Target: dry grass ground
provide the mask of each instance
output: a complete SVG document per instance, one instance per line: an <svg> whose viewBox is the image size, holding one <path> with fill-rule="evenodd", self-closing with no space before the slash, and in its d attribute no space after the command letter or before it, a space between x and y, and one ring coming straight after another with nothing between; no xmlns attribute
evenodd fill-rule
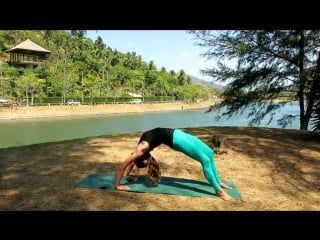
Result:
<svg viewBox="0 0 320 240"><path fill-rule="evenodd" d="M216 164L222 178L233 181L242 195L244 201L226 202L220 199L159 194L76 188L76 184L90 173L114 173L121 162L127 158L130 153L135 147L142 132L98 137L4 149L0 149L0 210L61 210L74 211L91 210L95 211L106 210L148 211L161 210L168 211L201 210L205 211L226 210L320 210L320 147L319 140L310 133L291 130L264 128L240 127L199 127L186 130L209 143L213 133L227 137L228 153L215 156ZM182 154L162 145L154 150L153 154L159 161L163 175L195 179L204 179L200 164ZM106 106L85 106L75 107L61 106L52 111L52 107L42 107L51 110L47 112L43 109L38 108L1 110L0 117L4 118L8 117L8 112L16 114L13 118L65 115L80 114L106 114ZM127 111L149 111L154 110L181 108L181 104L169 105L140 105L128 106ZM108 113L126 111L124 106L113 111L109 109ZM199 103L185 107L199 107ZM97 111L88 111L94 107ZM146 170L140 170L141 175Z"/></svg>

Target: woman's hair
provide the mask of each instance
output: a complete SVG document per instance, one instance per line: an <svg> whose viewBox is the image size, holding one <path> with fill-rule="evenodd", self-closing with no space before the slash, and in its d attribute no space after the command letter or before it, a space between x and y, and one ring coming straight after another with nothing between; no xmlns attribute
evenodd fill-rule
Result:
<svg viewBox="0 0 320 240"><path fill-rule="evenodd" d="M147 177L148 183L154 186L156 186L160 180L161 178L161 174L160 167L158 163L154 157L152 155L149 160L148 169L148 175Z"/></svg>

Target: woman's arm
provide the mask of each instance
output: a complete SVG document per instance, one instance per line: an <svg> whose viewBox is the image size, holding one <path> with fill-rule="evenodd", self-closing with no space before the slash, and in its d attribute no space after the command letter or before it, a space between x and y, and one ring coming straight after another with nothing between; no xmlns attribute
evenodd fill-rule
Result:
<svg viewBox="0 0 320 240"><path fill-rule="evenodd" d="M127 171L130 173L136 161L148 150L149 146L145 141L141 141L143 142L139 143L135 151L122 163L120 165L116 174L115 183L115 188L119 190L128 190L131 189L127 186L121 185L120 184L121 179L128 167L131 167L131 169L129 168L130 171Z"/></svg>
<svg viewBox="0 0 320 240"><path fill-rule="evenodd" d="M127 181L132 182L138 181L137 180L138 178L134 176L130 176L130 172L131 174L133 167L134 169L135 163L131 163L127 168L126 173L124 174L126 177Z"/></svg>
<svg viewBox="0 0 320 240"><path fill-rule="evenodd" d="M127 172L123 175L128 176L131 174L133 167L134 169L135 163L134 162L132 163L130 163L127 168L126 171Z"/></svg>
<svg viewBox="0 0 320 240"><path fill-rule="evenodd" d="M127 158L123 163L121 163L117 171L115 181L115 188L119 190L129 190L129 187L122 185L120 185L120 183L121 179L125 172L128 166L135 163L135 162L138 157L138 155L137 154L133 154Z"/></svg>
<svg viewBox="0 0 320 240"><path fill-rule="evenodd" d="M120 185L121 178L122 178L127 169L128 169L127 174L130 173L135 163L139 157L143 156L144 152L140 150L136 150L135 152L130 155L123 163L121 163L116 174L115 184L115 188L119 190L128 190L130 189L128 186Z"/></svg>

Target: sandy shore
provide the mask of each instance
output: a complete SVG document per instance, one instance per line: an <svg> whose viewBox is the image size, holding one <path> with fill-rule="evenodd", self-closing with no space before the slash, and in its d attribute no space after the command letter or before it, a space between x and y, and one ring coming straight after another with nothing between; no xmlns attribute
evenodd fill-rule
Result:
<svg viewBox="0 0 320 240"><path fill-rule="evenodd" d="M209 107L212 103L212 101L205 101L198 103L182 103L178 102L172 103L141 104L116 104L96 105L90 106L86 105L74 106L39 106L35 107L31 106L27 107L9 108L4 108L0 109L0 119L11 119L32 118L55 117L61 117L87 115L117 114L124 113L140 112L157 111L177 110Z"/></svg>

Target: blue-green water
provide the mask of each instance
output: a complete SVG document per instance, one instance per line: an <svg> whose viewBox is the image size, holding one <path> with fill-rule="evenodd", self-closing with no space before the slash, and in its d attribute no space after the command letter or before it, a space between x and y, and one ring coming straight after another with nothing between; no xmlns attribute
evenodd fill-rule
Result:
<svg viewBox="0 0 320 240"><path fill-rule="evenodd" d="M223 117L218 122L215 118L218 112L203 113L208 109L187 110L125 114L119 114L92 116L70 117L34 119L10 120L0 120L0 148L19 146L41 143L75 139L105 135L109 135L125 133L143 131L156 127L165 127L180 128L189 127L212 126L248 126L248 119L246 114L235 116L231 118ZM299 113L298 104L288 105L277 113L272 122L268 126L267 119L259 126L266 127L281 128L277 125L277 121L284 113L294 115ZM299 129L299 118L296 118L291 124L285 128L289 129Z"/></svg>

